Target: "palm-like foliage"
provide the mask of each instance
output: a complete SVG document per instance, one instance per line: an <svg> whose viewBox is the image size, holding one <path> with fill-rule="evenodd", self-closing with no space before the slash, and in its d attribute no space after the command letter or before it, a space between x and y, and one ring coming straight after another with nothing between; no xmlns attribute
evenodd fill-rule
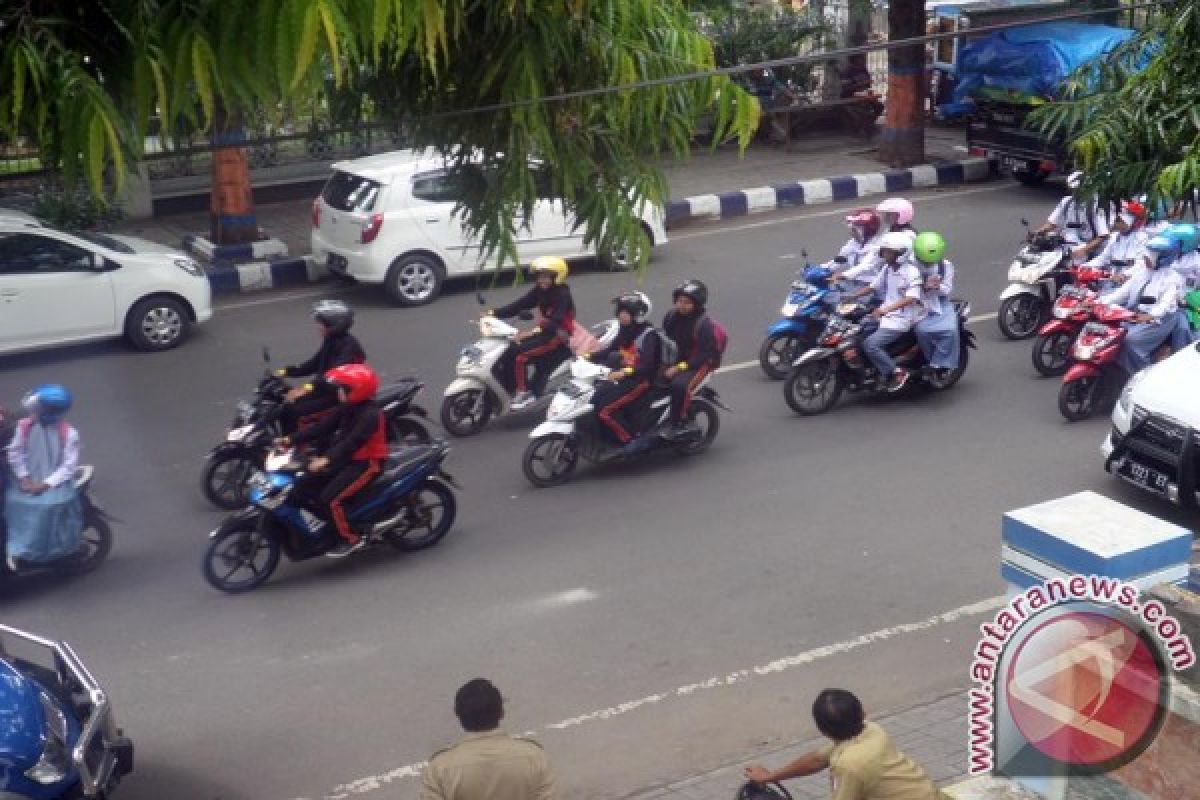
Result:
<svg viewBox="0 0 1200 800"><path fill-rule="evenodd" d="M1192 192L1200 186L1200 87L1194 77L1200 73L1200 5L1194 1L1170 3L1144 30L1105 59L1082 69L1067 82L1060 100L1046 105L1032 117L1031 122L1046 132L1068 138L1070 152L1087 175L1081 193L1096 195L1103 204L1148 193L1154 204L1190 199Z"/></svg>
<svg viewBox="0 0 1200 800"><path fill-rule="evenodd" d="M0 8L0 135L29 137L69 181L82 173L95 193L103 192L106 169L118 185L129 164L138 157L151 115L158 114L168 135L181 122L220 129L228 119L283 113L290 102L305 101L330 72L341 85L347 75L367 76L397 115L412 119L416 145L437 147L459 162L482 153L491 177L464 207L468 223L483 234L485 244L512 256L512 212L530 208L545 190L566 199L594 240L641 255L644 246L635 214L635 198L662 202L666 187L651 159L666 153L685 155L699 116L714 111L719 138L738 137L744 145L757 122L757 104L722 77L560 101L530 102L551 95L676 76L713 67L713 51L677 0L88 0L23 0ZM548 186L535 178L534 160L550 165ZM482 113L462 113L492 104L506 107Z"/></svg>

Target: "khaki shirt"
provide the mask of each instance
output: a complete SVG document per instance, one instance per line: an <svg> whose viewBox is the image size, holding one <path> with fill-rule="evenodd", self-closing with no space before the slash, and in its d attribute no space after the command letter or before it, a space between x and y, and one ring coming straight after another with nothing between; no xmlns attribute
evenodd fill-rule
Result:
<svg viewBox="0 0 1200 800"><path fill-rule="evenodd" d="M938 800L943 797L921 767L897 750L886 732L879 725L867 721L863 730L856 738L828 745L820 751L829 760L832 789L832 800Z"/></svg>
<svg viewBox="0 0 1200 800"><path fill-rule="evenodd" d="M421 800L551 800L554 796L554 780L547 755L537 742L513 737L498 729L493 731L469 734L457 744L434 755L424 773Z"/></svg>

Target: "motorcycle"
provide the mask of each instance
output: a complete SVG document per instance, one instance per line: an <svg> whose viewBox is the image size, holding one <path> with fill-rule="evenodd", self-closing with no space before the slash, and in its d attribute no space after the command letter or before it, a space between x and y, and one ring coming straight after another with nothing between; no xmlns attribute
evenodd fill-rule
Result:
<svg viewBox="0 0 1200 800"><path fill-rule="evenodd" d="M867 333L863 328L868 315L879 302L873 297L840 304L813 348L798 357L784 385L785 401L794 412L806 416L824 413L833 408L843 391L902 394L921 383L941 392L955 385L965 372L968 362L968 350L976 347L973 333L967 326L970 304L960 300L953 301L959 318L960 352L959 366L943 375L928 366L914 334L910 331L887 348L898 364L909 372L902 385L889 391L884 381L861 348Z"/></svg>
<svg viewBox="0 0 1200 800"><path fill-rule="evenodd" d="M1091 318L1092 305L1100 293L1095 288L1112 276L1109 272L1083 267L1076 271L1074 283L1064 287L1052 306L1051 318L1040 327L1032 351L1033 366L1038 373L1047 377L1055 377L1064 374L1068 365L1071 346L1081 329Z"/></svg>
<svg viewBox="0 0 1200 800"><path fill-rule="evenodd" d="M253 401L239 401L227 436L206 455L201 477L202 492L212 505L224 510L231 511L245 506L247 498L247 482L254 472L263 468L264 460L274 441L282 435L278 414L291 387L270 369L269 353L264 350L264 359L268 365L255 391ZM425 384L410 377L382 387L376 396L387 420L389 442L424 445L432 440L430 434L419 418L427 417L427 411L413 402Z"/></svg>
<svg viewBox="0 0 1200 800"><path fill-rule="evenodd" d="M511 408L513 396L510 386L512 363L509 353L516 344L517 328L495 317L485 316L477 321L480 338L475 344L463 349L456 367L456 378L446 387L440 416L443 427L453 435L466 437L477 433L494 417L514 413ZM544 406L560 387L570 381L570 359L566 359L551 372L543 395L536 406ZM609 320L591 327L590 331L599 343L599 348L607 347L615 339L619 326L616 320ZM526 311L520 319L531 320L533 316ZM484 304L481 294L477 299Z"/></svg>
<svg viewBox="0 0 1200 800"><path fill-rule="evenodd" d="M271 577L284 554L292 561L303 561L326 554L342 541L333 523L312 509L312 500L296 495L296 483L306 475L294 449L273 453L266 459L265 472L256 472L250 482L248 507L230 516L209 534L210 542L204 557L203 574L210 586L228 593L242 593L258 587ZM372 549L385 542L400 551L416 551L437 544L449 531L456 517L455 480L442 467L450 446L439 440L431 444L393 449L376 479L354 499L346 514L349 521Z"/></svg>
<svg viewBox="0 0 1200 800"><path fill-rule="evenodd" d="M1026 242L1009 267L1008 278L1012 283L1002 292L997 319L1000 330L1009 339L1018 340L1034 336L1061 289L1071 277L1072 254L1070 245L1060 233L1050 231L1027 233ZM1028 222L1022 219L1022 223L1028 230Z"/></svg>
<svg viewBox="0 0 1200 800"><path fill-rule="evenodd" d="M1059 412L1070 422L1087 419L1106 398L1115 396L1124 385L1128 377L1116 362L1127 333L1122 323L1133 320L1137 314L1120 306L1095 304L1092 311L1093 319L1085 324L1075 340L1071 350L1071 363L1064 376L1058 399Z"/></svg>
<svg viewBox="0 0 1200 800"><path fill-rule="evenodd" d="M769 378L779 380L786 378L792 364L799 355L814 345L829 315L830 307L838 293L830 284L831 270L826 267L808 264L790 285L787 299L781 310L782 317L769 327L759 353L760 366Z"/></svg>
<svg viewBox="0 0 1200 800"><path fill-rule="evenodd" d="M619 453L621 446L612 443L610 434L596 415L593 401L597 382L611 371L607 367L595 364L584 358L574 358L569 365L571 380L557 391L547 411L546 420L529 433L531 440L522 457L522 466L525 476L535 487L544 488L562 484L572 476L582 458L594 463L607 463L627 457ZM643 432L645 447L637 455L668 450L684 455L695 455L707 449L716 438L720 423L718 408L728 410L706 378L695 391L688 412L688 420L694 424L694 430L688 436L670 440L660 432L668 422L670 398L667 386L656 385L647 396L640 410L631 412L634 430Z"/></svg>
<svg viewBox="0 0 1200 800"><path fill-rule="evenodd" d="M95 471L93 466L81 466L76 471L73 479L82 507L83 530L80 549L71 555L45 563L18 563L15 572L3 557L7 537L7 528L3 508L3 496L0 494L0 582L19 577L58 573L70 575L78 575L93 571L107 558L112 548L114 537L110 524L113 520L96 502L91 495L91 486Z"/></svg>

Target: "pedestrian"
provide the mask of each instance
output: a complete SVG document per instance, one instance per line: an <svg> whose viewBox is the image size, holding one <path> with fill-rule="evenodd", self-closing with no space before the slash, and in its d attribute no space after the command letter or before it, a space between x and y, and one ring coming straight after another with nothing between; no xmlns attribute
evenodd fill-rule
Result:
<svg viewBox="0 0 1200 800"><path fill-rule="evenodd" d="M897 750L888 734L878 724L866 720L860 701L853 693L842 689L826 689L819 693L811 709L817 729L832 742L828 745L805 753L775 772L757 763L745 769L746 778L757 783L772 783L810 775L830 769L831 800L949 800L948 796L938 790L922 768Z"/></svg>
<svg viewBox="0 0 1200 800"><path fill-rule="evenodd" d="M554 779L548 757L535 741L511 736L498 727L504 716L502 697L494 685L486 679L476 678L463 685L455 695L455 711L466 736L455 745L435 753L425 771L420 800L550 800L555 796Z"/></svg>

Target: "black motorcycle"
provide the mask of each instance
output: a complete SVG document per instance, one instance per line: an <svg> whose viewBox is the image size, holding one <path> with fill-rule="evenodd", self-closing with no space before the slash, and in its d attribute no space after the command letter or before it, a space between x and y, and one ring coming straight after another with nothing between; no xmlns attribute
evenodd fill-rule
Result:
<svg viewBox="0 0 1200 800"><path fill-rule="evenodd" d="M913 333L908 332L890 345L887 349L899 366L907 369L908 375L902 384L889 390L886 379L880 376L863 351L863 341L873 328L867 325L869 313L879 304L873 297L840 304L814 347L797 358L784 385L785 400L791 409L800 415L813 415L826 412L834 406L843 391L903 394L922 384L939 391L949 389L958 382L967 368L968 350L975 347L974 335L967 326L970 308L967 302L956 300L954 305L959 317L960 359L958 367L944 373L929 367Z"/></svg>

